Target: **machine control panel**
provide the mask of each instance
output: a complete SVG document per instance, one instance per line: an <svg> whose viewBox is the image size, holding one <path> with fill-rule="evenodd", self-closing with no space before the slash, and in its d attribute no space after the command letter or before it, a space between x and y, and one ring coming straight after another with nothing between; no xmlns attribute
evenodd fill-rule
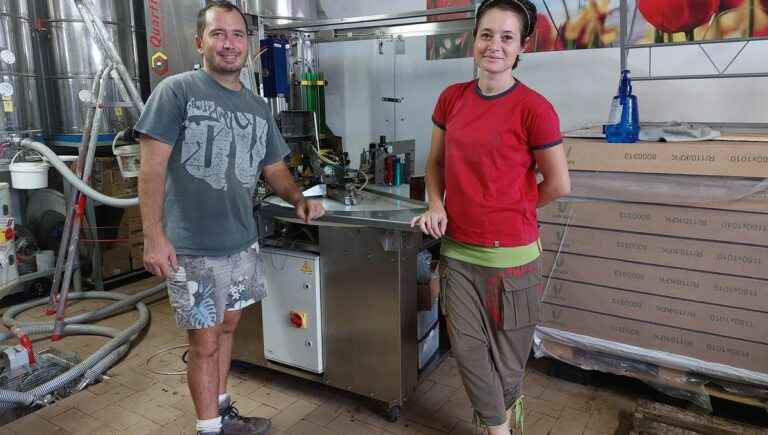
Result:
<svg viewBox="0 0 768 435"><path fill-rule="evenodd" d="M321 305L321 291L320 258L317 254L300 251L287 250L265 247L262 251L266 274L268 295L262 302L262 314L265 356L267 360L295 367L315 373L323 373L323 343Z"/></svg>

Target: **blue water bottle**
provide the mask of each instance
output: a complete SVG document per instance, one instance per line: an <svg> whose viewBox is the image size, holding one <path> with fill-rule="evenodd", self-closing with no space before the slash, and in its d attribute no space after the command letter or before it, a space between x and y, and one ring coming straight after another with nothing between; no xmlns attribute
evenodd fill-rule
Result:
<svg viewBox="0 0 768 435"><path fill-rule="evenodd" d="M611 106L608 123L605 127L605 134L607 142L614 143L633 143L638 141L640 128L638 103L636 96L632 94L632 88L629 70L623 70L618 90L618 94L613 99Z"/></svg>
<svg viewBox="0 0 768 435"><path fill-rule="evenodd" d="M393 185L395 186L399 186L402 184L403 166L402 161L399 157L394 160L394 168Z"/></svg>

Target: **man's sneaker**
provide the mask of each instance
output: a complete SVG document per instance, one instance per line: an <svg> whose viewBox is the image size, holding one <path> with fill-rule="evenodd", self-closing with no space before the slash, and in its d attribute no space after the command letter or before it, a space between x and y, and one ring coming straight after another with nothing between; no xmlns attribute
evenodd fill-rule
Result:
<svg viewBox="0 0 768 435"><path fill-rule="evenodd" d="M221 432L202 431L201 431L197 431L197 435L221 435Z"/></svg>
<svg viewBox="0 0 768 435"><path fill-rule="evenodd" d="M244 417L240 415L238 410L233 406L234 402L219 409L220 414L222 418L222 435L262 435L268 433L271 427L271 420L258 417Z"/></svg>

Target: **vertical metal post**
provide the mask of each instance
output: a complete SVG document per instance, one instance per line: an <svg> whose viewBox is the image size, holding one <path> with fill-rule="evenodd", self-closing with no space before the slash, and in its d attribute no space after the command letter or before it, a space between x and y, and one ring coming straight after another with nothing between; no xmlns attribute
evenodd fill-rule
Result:
<svg viewBox="0 0 768 435"><path fill-rule="evenodd" d="M628 52L626 47L628 38L627 31L627 9L628 7L627 0L620 0L619 10L620 20L619 38L620 60L620 72L627 69L627 58Z"/></svg>
<svg viewBox="0 0 768 435"><path fill-rule="evenodd" d="M395 47L395 39L392 39L393 67L393 94L396 99L400 97L398 95L397 82L397 51ZM399 103L393 101L393 137L392 142L396 142L398 140L397 135L397 126L398 122L397 107Z"/></svg>

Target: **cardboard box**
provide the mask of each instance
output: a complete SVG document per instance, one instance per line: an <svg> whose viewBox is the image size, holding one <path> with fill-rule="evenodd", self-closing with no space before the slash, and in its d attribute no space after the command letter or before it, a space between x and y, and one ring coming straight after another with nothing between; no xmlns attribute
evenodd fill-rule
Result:
<svg viewBox="0 0 768 435"><path fill-rule="evenodd" d="M118 231L118 238L129 243L141 242L143 239L143 231L142 222L140 217L133 217L125 218L124 216L120 223Z"/></svg>
<svg viewBox="0 0 768 435"><path fill-rule="evenodd" d="M550 224L541 224L541 240L544 250L559 251L563 237L562 252L647 263L655 265L684 268L708 272L713 271L720 273L766 279L768 275L768 248L764 247L666 237L578 227L568 227Z"/></svg>
<svg viewBox="0 0 768 435"><path fill-rule="evenodd" d="M682 142L675 143L653 142L640 142L628 144L608 143L601 139L588 139L566 138L564 144L569 168L575 170L647 173L719 176L765 177L768 163L768 144L761 142L722 141Z"/></svg>
<svg viewBox="0 0 768 435"><path fill-rule="evenodd" d="M698 331L711 334L743 339L768 344L768 313L714 305L691 301L679 298L671 298L568 281L554 279L549 282L544 298L545 302L588 311L633 319L650 323Z"/></svg>
<svg viewBox="0 0 768 435"><path fill-rule="evenodd" d="M141 217L141 214L139 205L134 206L128 207L123 209L123 219Z"/></svg>
<svg viewBox="0 0 768 435"><path fill-rule="evenodd" d="M141 243L143 240L143 230L141 218L138 214L138 206L125 209L110 207L96 207L96 220L98 224L99 239L108 247L114 244L122 244Z"/></svg>
<svg viewBox="0 0 768 435"><path fill-rule="evenodd" d="M653 294L661 296L676 297L695 301L768 312L768 281L733 276L656 266L617 260L562 253L557 257L557 267L552 268L556 253L545 250L543 255L545 275L563 279Z"/></svg>
<svg viewBox="0 0 768 435"><path fill-rule="evenodd" d="M542 311L542 326L653 350L661 351L695 358L706 362L722 364L766 374L768 370L768 346L748 341L710 335L697 332L647 323L613 316L598 314L544 303Z"/></svg>
<svg viewBox="0 0 768 435"><path fill-rule="evenodd" d="M548 223L565 224L570 220L571 225L627 231L633 231L653 234L721 241L747 243L768 246L768 218L760 214L695 208L629 203L592 201L588 202L554 202L538 210L539 221Z"/></svg>
<svg viewBox="0 0 768 435"><path fill-rule="evenodd" d="M95 166L91 178L91 185L97 190L109 196L115 196L119 197L130 196L136 196L138 189L137 178L123 178L118 168L109 168L97 169Z"/></svg>
<svg viewBox="0 0 768 435"><path fill-rule="evenodd" d="M131 268L130 247L126 244L117 244L107 249L102 249L102 274L103 278L108 278L129 272Z"/></svg>
<svg viewBox="0 0 768 435"><path fill-rule="evenodd" d="M130 250L130 254L131 270L140 270L144 268L143 263L143 250L144 246L143 243L136 243L131 245Z"/></svg>

